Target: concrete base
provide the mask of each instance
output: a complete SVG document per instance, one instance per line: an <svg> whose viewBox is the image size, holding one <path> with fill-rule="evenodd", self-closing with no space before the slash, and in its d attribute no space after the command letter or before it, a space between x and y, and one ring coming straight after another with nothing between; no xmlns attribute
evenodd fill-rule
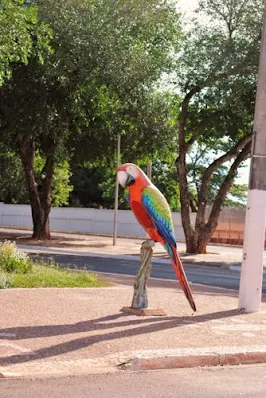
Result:
<svg viewBox="0 0 266 398"><path fill-rule="evenodd" d="M141 309L130 307L124 307L119 311L126 313L139 316L165 316L167 315L165 311L163 309L157 308L156 309L150 308L139 308Z"/></svg>

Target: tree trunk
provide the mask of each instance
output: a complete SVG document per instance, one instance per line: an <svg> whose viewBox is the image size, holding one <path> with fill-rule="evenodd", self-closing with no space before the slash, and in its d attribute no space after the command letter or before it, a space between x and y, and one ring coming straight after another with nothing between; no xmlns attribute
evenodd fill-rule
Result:
<svg viewBox="0 0 266 398"><path fill-rule="evenodd" d="M193 236L186 237L186 251L187 253L200 254L206 254L207 252L207 244L210 238L209 232L205 228L200 234L195 230L192 235Z"/></svg>
<svg viewBox="0 0 266 398"><path fill-rule="evenodd" d="M53 162L47 160L45 167L48 171L39 188L34 175L34 160L35 148L34 141L28 137L25 136L21 144L19 153L22 164L29 193L29 199L31 207L33 224L33 233L32 238L39 240L51 239L49 221L49 215L51 207L51 203L50 199L52 178Z"/></svg>
<svg viewBox="0 0 266 398"><path fill-rule="evenodd" d="M49 220L49 213L47 214L44 213L43 209L41 209L41 212L34 215L33 206L32 207L32 217L36 219L33 223L33 233L32 238L38 240L47 240L51 239L50 229Z"/></svg>
<svg viewBox="0 0 266 398"><path fill-rule="evenodd" d="M200 254L206 254L206 248L209 241L211 237L217 226L219 217L222 207L223 202L229 190L233 184L236 173L239 166L248 156L250 152L251 144L251 140L246 140L245 146L241 151L236 157L230 169L219 190L213 203L211 211L209 215L207 223L205 221L205 208L201 215L198 211L197 218L194 232L192 238L186 239L187 247L187 252L191 253Z"/></svg>

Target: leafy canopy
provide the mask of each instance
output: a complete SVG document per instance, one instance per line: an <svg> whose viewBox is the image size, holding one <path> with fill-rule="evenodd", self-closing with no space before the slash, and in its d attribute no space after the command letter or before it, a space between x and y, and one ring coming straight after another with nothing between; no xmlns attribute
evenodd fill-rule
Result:
<svg viewBox="0 0 266 398"><path fill-rule="evenodd" d="M10 77L12 73L12 65L15 63L21 63L28 64L30 56L34 55L38 58L39 62L43 63L45 54L49 51L51 51L50 42L52 35L52 31L48 25L44 22L40 22L38 16L38 9L36 5L28 6L28 5L26 0L2 0L0 7L0 25L1 29L0 40L0 86L3 84L5 79Z"/></svg>

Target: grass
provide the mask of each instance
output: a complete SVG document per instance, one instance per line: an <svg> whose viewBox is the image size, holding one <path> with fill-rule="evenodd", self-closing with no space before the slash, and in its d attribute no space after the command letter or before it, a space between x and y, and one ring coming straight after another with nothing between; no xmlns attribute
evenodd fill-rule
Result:
<svg viewBox="0 0 266 398"><path fill-rule="evenodd" d="M96 274L85 271L74 271L67 269L60 269L57 264L51 262L47 263L41 260L33 260L27 255L19 251L14 243L15 242L6 242L0 245L0 289L11 288L18 288L59 287L103 287L108 285L99 279Z"/></svg>
<svg viewBox="0 0 266 398"><path fill-rule="evenodd" d="M13 278L12 285L11 287L78 287L96 287L107 286L98 279L96 275L83 271L74 271L52 267L48 265L38 264L32 266L32 271L26 274L15 274Z"/></svg>
<svg viewBox="0 0 266 398"><path fill-rule="evenodd" d="M101 287L106 285L98 279L96 275L83 271L74 271L52 267L48 265L38 264L34 264L31 272L24 274L15 274L13 278L12 285L11 287L29 288L46 287Z"/></svg>

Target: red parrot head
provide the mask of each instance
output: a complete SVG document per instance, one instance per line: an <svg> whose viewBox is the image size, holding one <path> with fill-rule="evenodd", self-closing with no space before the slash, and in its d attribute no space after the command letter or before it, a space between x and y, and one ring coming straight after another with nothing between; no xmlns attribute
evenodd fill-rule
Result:
<svg viewBox="0 0 266 398"><path fill-rule="evenodd" d="M127 188L131 186L138 180L142 180L146 182L150 180L148 178L146 175L139 167L134 164L130 163L125 163L117 169L118 176L118 180L121 186L125 188Z"/></svg>

